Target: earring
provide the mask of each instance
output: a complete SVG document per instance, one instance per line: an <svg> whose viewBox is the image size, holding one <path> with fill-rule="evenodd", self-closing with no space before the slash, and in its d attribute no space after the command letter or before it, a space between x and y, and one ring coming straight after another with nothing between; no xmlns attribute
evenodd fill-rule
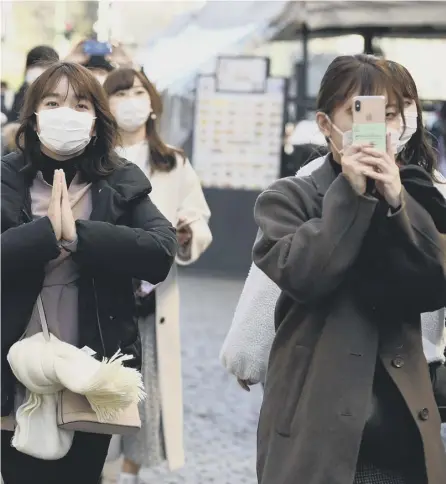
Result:
<svg viewBox="0 0 446 484"><path fill-rule="evenodd" d="M96 134L93 138L93 146L95 146L97 141L97 137Z"/></svg>
<svg viewBox="0 0 446 484"><path fill-rule="evenodd" d="M155 113L153 112L150 114L150 118L153 120L155 120L157 117Z"/></svg>

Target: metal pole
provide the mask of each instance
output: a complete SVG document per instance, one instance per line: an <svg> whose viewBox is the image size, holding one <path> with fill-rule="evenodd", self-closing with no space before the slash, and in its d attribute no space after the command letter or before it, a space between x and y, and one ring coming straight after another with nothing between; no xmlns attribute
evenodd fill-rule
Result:
<svg viewBox="0 0 446 484"><path fill-rule="evenodd" d="M367 54L372 54L374 53L373 44L374 35L372 30L365 30L362 34L364 41L364 53Z"/></svg>
<svg viewBox="0 0 446 484"><path fill-rule="evenodd" d="M305 23L302 28L302 60L298 67L297 99L296 112L297 114L296 118L297 123L301 120L306 119L307 115L308 93L308 81L309 59L309 31Z"/></svg>

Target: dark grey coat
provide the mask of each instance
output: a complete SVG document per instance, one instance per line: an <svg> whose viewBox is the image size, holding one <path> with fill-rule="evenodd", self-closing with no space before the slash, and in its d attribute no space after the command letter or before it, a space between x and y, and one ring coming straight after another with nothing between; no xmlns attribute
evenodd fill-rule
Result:
<svg viewBox="0 0 446 484"><path fill-rule="evenodd" d="M255 217L261 232L253 251L254 262L283 290L276 308L276 336L271 352L258 433L258 476L260 484L351 484L354 478L363 430L369 415L373 381L377 354L407 404L422 440L429 484L446 484L446 459L440 436L440 420L421 343L420 313L443 307L446 291L444 238L438 232L429 214L403 189L403 207L393 216L377 209L384 204L373 197L357 195L343 175L337 177L327 161L309 177L281 179L259 197L255 209ZM367 244L369 252L360 264L361 254ZM371 235L373 243L366 243Z"/></svg>

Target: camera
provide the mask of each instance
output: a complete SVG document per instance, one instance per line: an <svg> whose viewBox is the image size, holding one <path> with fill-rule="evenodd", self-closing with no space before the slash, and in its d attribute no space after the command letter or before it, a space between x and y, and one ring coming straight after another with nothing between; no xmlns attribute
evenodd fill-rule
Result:
<svg viewBox="0 0 446 484"><path fill-rule="evenodd" d="M361 108L361 103L358 99L356 102L355 100L355 110L356 112L360 112Z"/></svg>
<svg viewBox="0 0 446 484"><path fill-rule="evenodd" d="M86 40L83 45L83 50L86 55L93 56L104 56L112 54L112 48L110 43L106 42L99 42L95 40Z"/></svg>

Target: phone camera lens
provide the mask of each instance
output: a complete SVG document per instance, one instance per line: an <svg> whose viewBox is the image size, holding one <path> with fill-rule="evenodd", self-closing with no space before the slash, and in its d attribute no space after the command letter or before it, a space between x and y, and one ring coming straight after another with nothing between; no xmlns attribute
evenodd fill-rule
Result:
<svg viewBox="0 0 446 484"><path fill-rule="evenodd" d="M361 102L359 101L355 101L355 111L358 112L360 111L361 107Z"/></svg>

